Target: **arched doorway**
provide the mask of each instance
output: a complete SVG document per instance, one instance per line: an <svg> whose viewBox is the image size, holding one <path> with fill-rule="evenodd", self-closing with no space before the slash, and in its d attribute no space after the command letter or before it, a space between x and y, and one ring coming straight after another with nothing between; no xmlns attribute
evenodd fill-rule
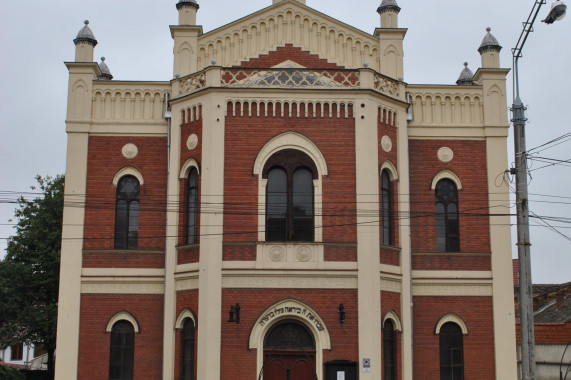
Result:
<svg viewBox="0 0 571 380"><path fill-rule="evenodd" d="M263 380L317 380L315 368L316 356L315 339L309 330L302 324L294 320L287 319L274 325L267 333L264 343L264 353L263 376Z"/></svg>

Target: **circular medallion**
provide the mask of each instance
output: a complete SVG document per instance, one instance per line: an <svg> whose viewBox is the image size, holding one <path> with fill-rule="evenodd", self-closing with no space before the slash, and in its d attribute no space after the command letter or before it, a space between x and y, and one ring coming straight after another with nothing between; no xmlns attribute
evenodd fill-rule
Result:
<svg viewBox="0 0 571 380"><path fill-rule="evenodd" d="M310 261L312 257L312 253L310 249L306 246L302 246L297 249L296 254L297 259L302 262L306 262Z"/></svg>
<svg viewBox="0 0 571 380"><path fill-rule="evenodd" d="M283 261L285 254L285 253L282 247L278 246L274 246L269 249L269 250L268 254L270 259L275 262Z"/></svg>
<svg viewBox="0 0 571 380"><path fill-rule="evenodd" d="M189 136L187 140L187 147L189 150L193 150L197 147L198 143L198 136L195 134L193 134Z"/></svg>
<svg viewBox="0 0 571 380"><path fill-rule="evenodd" d="M124 145L122 149L122 155L127 159L134 159L138 154L138 150L137 146L131 143L127 143L129 144Z"/></svg>
<svg viewBox="0 0 571 380"><path fill-rule="evenodd" d="M389 152L392 150L392 142L389 136L386 135L382 137L381 141L381 145L384 151L388 153Z"/></svg>
<svg viewBox="0 0 571 380"><path fill-rule="evenodd" d="M452 161L454 155L452 150L448 147L443 147L438 150L437 156L440 162L447 163L451 161Z"/></svg>

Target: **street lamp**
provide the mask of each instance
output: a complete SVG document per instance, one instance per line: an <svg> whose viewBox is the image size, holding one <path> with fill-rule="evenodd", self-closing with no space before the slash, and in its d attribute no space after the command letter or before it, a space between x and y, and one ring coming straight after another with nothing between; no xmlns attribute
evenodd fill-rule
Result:
<svg viewBox="0 0 571 380"><path fill-rule="evenodd" d="M529 35L533 30L533 26L542 5L546 4L546 0L536 0L526 22L523 23L523 30L514 49L512 49L513 59L513 103L512 107L514 131L515 155L515 168L510 171L516 178L517 231L517 238L519 269L519 282L521 334L522 380L535 380L534 332L530 250L529 227L529 213L527 181L527 171L525 138L526 108L520 99L519 92L518 62L522 54L522 50ZM566 12L566 5L560 1L554 1L547 17L542 21L549 24L562 19Z"/></svg>

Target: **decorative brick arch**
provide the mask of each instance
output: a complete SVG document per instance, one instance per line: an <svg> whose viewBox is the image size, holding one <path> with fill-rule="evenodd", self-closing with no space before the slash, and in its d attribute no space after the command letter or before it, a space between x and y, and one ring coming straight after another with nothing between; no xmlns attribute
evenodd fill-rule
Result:
<svg viewBox="0 0 571 380"><path fill-rule="evenodd" d="M330 334L323 320L316 311L306 304L294 299L285 299L271 306L261 313L250 332L249 349L257 349L257 374L262 370L264 357L264 339L266 335L276 323L286 320L295 320L303 324L311 333L315 339L316 357L316 371L319 379L322 379L323 357L323 350L331 350L331 345Z"/></svg>
<svg viewBox="0 0 571 380"><path fill-rule="evenodd" d="M456 186L458 190L462 189L463 187L459 177L453 172L449 170L445 169L447 170L443 170L437 174L436 175L433 179L431 183L431 190L435 190L438 182L443 179L448 179L455 183Z"/></svg>
<svg viewBox="0 0 571 380"><path fill-rule="evenodd" d="M106 332L109 333L112 331L113 325L119 321L124 320L132 324L134 329L135 333L139 333L140 331L138 324L136 320L133 315L125 311L121 311L114 315L109 321L106 328Z"/></svg>
<svg viewBox="0 0 571 380"><path fill-rule="evenodd" d="M461 318L456 315L452 313L451 313L442 317L437 324L435 330L435 334L438 335L443 325L449 322L455 323L459 326L461 330L463 335L468 335L468 331L467 327L465 323Z"/></svg>
<svg viewBox="0 0 571 380"><path fill-rule="evenodd" d="M298 150L308 155L316 165L318 174L317 179L313 179L314 193L314 223L315 227L314 240L316 243L322 241L322 210L322 196L323 192L322 181L323 176L328 175L328 169L326 161L323 155L317 146L310 140L304 136L298 133L290 131L279 135L273 138L265 144L259 152L254 163L253 174L258 177L258 241L265 241L265 222L266 204L265 200L267 180L262 178L263 170L265 164L272 155L282 150L289 149Z"/></svg>
<svg viewBox="0 0 571 380"><path fill-rule="evenodd" d="M122 177L130 175L136 177L139 182L140 186L144 184L144 179L141 173L136 169L133 167L129 166L121 169L116 173L114 177L112 183L116 188L118 184Z"/></svg>

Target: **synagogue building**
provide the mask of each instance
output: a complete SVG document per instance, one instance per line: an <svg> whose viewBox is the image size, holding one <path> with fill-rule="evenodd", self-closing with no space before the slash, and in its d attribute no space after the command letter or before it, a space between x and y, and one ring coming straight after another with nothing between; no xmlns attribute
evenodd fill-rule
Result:
<svg viewBox="0 0 571 380"><path fill-rule="evenodd" d="M75 38L75 59L67 63L69 82L66 127L68 138L56 367L56 380L301 380L516 379L516 350L510 233L498 226L508 225L509 190L501 181L507 166L506 74L499 61L500 44L489 31L470 38L481 55L481 66L474 73L465 65L456 83L432 85L405 83L403 43L408 29L398 26L400 8L395 0L383 0L378 9L380 25L370 34L311 8L311 0L276 0L263 9L206 33L200 25L199 4L194 0L173 0L169 6L179 15L178 25L170 25L174 55L165 59L174 72L163 81L123 81L113 76L105 61L94 62L98 23L86 23Z"/></svg>

